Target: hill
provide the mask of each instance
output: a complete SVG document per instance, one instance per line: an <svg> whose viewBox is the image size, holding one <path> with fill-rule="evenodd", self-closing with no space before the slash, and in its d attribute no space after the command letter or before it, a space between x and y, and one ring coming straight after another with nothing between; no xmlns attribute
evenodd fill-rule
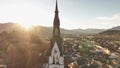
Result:
<svg viewBox="0 0 120 68"><path fill-rule="evenodd" d="M118 27L114 27L112 28L107 30L100 33L98 34L103 35L120 35L120 26L116 26Z"/></svg>
<svg viewBox="0 0 120 68"><path fill-rule="evenodd" d="M101 35L120 35L120 30L109 30L99 33Z"/></svg>
<svg viewBox="0 0 120 68"><path fill-rule="evenodd" d="M61 33L64 34L94 34L99 33L106 30L102 29L76 29L70 30L62 28L61 29ZM21 29L20 25L19 25L15 23L7 22L9 23L6 23L0 24L0 32L3 31L10 31L14 30ZM45 34L51 34L51 33L53 29L52 27L36 26L32 27L32 29L41 30L39 31Z"/></svg>
<svg viewBox="0 0 120 68"><path fill-rule="evenodd" d="M120 26L116 26L118 27L114 27L109 30L120 30Z"/></svg>
<svg viewBox="0 0 120 68"><path fill-rule="evenodd" d="M21 29L21 28L18 24L9 22L7 23L0 23L0 32L5 31L12 31L17 29Z"/></svg>
<svg viewBox="0 0 120 68"><path fill-rule="evenodd" d="M88 34L95 34L100 33L106 30L104 29L75 29L71 31L76 32L78 32Z"/></svg>

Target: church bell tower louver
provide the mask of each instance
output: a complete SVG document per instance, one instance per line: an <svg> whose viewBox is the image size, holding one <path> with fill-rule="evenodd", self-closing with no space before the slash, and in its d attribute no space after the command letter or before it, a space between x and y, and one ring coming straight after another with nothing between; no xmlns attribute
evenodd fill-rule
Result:
<svg viewBox="0 0 120 68"><path fill-rule="evenodd" d="M53 34L50 45L49 57L49 61L48 66L50 68L64 68L64 61L63 48L62 40L60 32L60 23L59 16L58 12L59 14L58 7L57 0L56 1L56 5L55 12L55 16L53 24Z"/></svg>

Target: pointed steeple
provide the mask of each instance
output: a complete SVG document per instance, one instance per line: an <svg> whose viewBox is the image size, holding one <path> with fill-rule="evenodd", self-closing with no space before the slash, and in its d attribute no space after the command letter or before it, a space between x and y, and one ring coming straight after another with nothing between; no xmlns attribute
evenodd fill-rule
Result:
<svg viewBox="0 0 120 68"><path fill-rule="evenodd" d="M58 7L57 0L56 1L56 5L55 12L54 25L54 26L59 27L60 24L58 12L59 12L58 9Z"/></svg>
<svg viewBox="0 0 120 68"><path fill-rule="evenodd" d="M55 16L53 24L54 24L53 35L53 36L57 36L60 37L60 26L59 28L60 24L58 11L58 7L57 0L56 1L56 5L55 12Z"/></svg>
<svg viewBox="0 0 120 68"><path fill-rule="evenodd" d="M58 13L58 7L57 0L56 1L56 7L55 12Z"/></svg>
<svg viewBox="0 0 120 68"><path fill-rule="evenodd" d="M60 54L62 57L63 53L62 40L60 32L60 26L59 28L60 24L60 23L58 11L58 5L57 0L56 1L55 13L55 17L53 23L53 33L51 41L51 47L50 52L51 52L53 47L56 42L60 51Z"/></svg>

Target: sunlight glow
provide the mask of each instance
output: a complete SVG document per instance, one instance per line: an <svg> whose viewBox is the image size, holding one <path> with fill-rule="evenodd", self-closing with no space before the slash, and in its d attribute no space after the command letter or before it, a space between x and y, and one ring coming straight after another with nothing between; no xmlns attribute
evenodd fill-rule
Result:
<svg viewBox="0 0 120 68"><path fill-rule="evenodd" d="M23 28L28 29L32 27L34 25L27 23L20 23L20 24Z"/></svg>
<svg viewBox="0 0 120 68"><path fill-rule="evenodd" d="M120 26L120 10L118 6L119 6L119 1L110 1L110 3L108 4L106 0L105 3L106 4L101 5L101 4L103 0L94 1L95 4L91 4L94 2L89 2L89 0L79 0L73 1L75 0L70 0L70 3L67 3L67 0L63 1L64 0L59 0L58 4L59 10L59 15L61 23L61 27L67 29L81 29L79 28L86 29L91 28L96 29L94 28L101 29L108 29L116 26ZM53 23L55 7L55 0L0 0L0 23L13 22L30 23L32 23L36 25L47 26L53 26L52 23ZM70 7L75 7L71 9L66 9ZM100 7L104 7L100 9L96 10L96 9ZM110 7L111 6L111 9L105 9ZM89 9L86 8L93 8L93 10ZM110 6L107 6L105 5L107 4ZM78 6L82 6L83 7L78 7ZM112 10L116 10L117 11L112 11ZM84 5L84 4L88 4L88 5ZM116 4L114 5L110 5L112 4ZM107 12L103 12L103 10L105 11ZM89 4L91 6L88 6ZM81 10L82 8L82 12Z"/></svg>
<svg viewBox="0 0 120 68"><path fill-rule="evenodd" d="M48 16L53 16L45 13L49 13L47 11L42 4L37 4L33 2L29 1L31 2L19 2L13 3L15 2L11 3L7 3L9 4L1 6L0 7L2 11L0 11L0 23L2 23L11 22L16 23L27 29L31 27L31 26L38 25L48 26L52 23L48 22L48 19L51 20ZM1 5L1 1L0 4Z"/></svg>

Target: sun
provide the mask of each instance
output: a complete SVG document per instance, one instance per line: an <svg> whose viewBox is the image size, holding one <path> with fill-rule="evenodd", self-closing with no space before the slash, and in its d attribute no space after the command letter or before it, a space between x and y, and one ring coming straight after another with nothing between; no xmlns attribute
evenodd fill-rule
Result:
<svg viewBox="0 0 120 68"><path fill-rule="evenodd" d="M29 23L20 23L21 26L26 29L30 29L33 25Z"/></svg>

